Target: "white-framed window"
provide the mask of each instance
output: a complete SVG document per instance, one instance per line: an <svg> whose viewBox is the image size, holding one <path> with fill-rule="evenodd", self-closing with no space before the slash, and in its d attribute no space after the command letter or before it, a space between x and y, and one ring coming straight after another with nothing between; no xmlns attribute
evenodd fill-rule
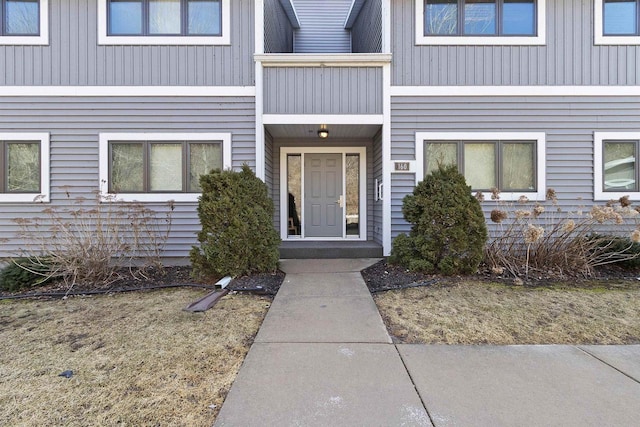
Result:
<svg viewBox="0 0 640 427"><path fill-rule="evenodd" d="M99 137L99 159L101 190L104 194L115 195L118 200L155 202L171 200L179 202L195 202L202 191L199 186L199 178L213 169L227 169L231 167L231 133L101 133Z"/></svg>
<svg viewBox="0 0 640 427"><path fill-rule="evenodd" d="M48 0L0 0L0 45L46 45L49 43L48 16Z"/></svg>
<svg viewBox="0 0 640 427"><path fill-rule="evenodd" d="M455 164L474 191L490 192L494 188L501 190L501 200L517 200L522 194L533 200L544 200L546 192L545 183L545 156L546 138L543 132L416 132L416 180L420 181L440 164Z"/></svg>
<svg viewBox="0 0 640 427"><path fill-rule="evenodd" d="M98 44L103 45L230 45L230 0L98 0Z"/></svg>
<svg viewBox="0 0 640 427"><path fill-rule="evenodd" d="M49 152L50 138L48 133L0 133L0 202L16 203L35 202L48 202L50 190L50 156Z"/></svg>
<svg viewBox="0 0 640 427"><path fill-rule="evenodd" d="M546 41L546 0L416 0L416 45L544 45Z"/></svg>
<svg viewBox="0 0 640 427"><path fill-rule="evenodd" d="M640 0L595 0L594 5L594 30L595 38L594 43L597 45L636 45L640 44Z"/></svg>
<svg viewBox="0 0 640 427"><path fill-rule="evenodd" d="M640 170L638 166L638 157L640 153L640 131L636 132L594 132L594 200L601 201L615 199L628 195L632 200L640 200Z"/></svg>

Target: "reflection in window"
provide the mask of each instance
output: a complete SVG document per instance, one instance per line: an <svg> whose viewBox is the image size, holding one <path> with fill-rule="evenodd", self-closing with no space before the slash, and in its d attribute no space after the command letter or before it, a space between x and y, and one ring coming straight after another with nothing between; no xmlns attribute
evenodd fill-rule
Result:
<svg viewBox="0 0 640 427"><path fill-rule="evenodd" d="M4 145L0 140L0 148L4 148L4 152L6 156L5 164L2 168L6 171L2 181L5 181L4 189L0 192L15 193L36 193L40 192L41 174L40 146L40 142L7 142Z"/></svg>
<svg viewBox="0 0 640 427"><path fill-rule="evenodd" d="M430 175L433 171L438 170L439 166L456 165L457 163L457 143L432 142L427 145L425 151L425 173Z"/></svg>
<svg viewBox="0 0 640 427"><path fill-rule="evenodd" d="M288 193L288 236L299 236L301 233L301 228L300 211L302 199L301 190L301 174L302 170L301 165L301 154L292 154L287 156L287 171Z"/></svg>
<svg viewBox="0 0 640 427"><path fill-rule="evenodd" d="M604 35L638 35L638 0L605 0L604 5Z"/></svg>
<svg viewBox="0 0 640 427"><path fill-rule="evenodd" d="M359 192L360 156L357 154L346 154L346 195L345 199L346 203L346 234L356 236L360 235L359 222L359 206L360 202L359 197Z"/></svg>
<svg viewBox="0 0 640 427"><path fill-rule="evenodd" d="M464 10L464 34L471 35L489 35L496 34L496 6L495 1L489 0L466 0Z"/></svg>
<svg viewBox="0 0 640 427"><path fill-rule="evenodd" d="M0 29L0 35L13 36L25 36L39 35L39 0L0 0L0 18L2 18Z"/></svg>
<svg viewBox="0 0 640 427"><path fill-rule="evenodd" d="M604 144L604 187L605 191L623 191L625 190L638 191L638 185L636 179L636 175L637 141L606 141Z"/></svg>
<svg viewBox="0 0 640 427"><path fill-rule="evenodd" d="M157 191L174 192L182 190L182 144L160 143L158 144L151 144L150 163L150 191Z"/></svg>
<svg viewBox="0 0 640 427"><path fill-rule="evenodd" d="M497 187L495 168L495 144L491 143L464 143L464 174L468 185L475 189L481 189L486 190Z"/></svg>
<svg viewBox="0 0 640 427"><path fill-rule="evenodd" d="M458 15L457 0L428 0L425 5L425 34L436 35L455 35L458 31Z"/></svg>

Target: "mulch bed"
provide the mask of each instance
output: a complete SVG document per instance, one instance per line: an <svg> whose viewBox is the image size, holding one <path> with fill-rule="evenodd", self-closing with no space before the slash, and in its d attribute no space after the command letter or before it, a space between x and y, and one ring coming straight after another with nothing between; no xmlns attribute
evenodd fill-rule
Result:
<svg viewBox="0 0 640 427"><path fill-rule="evenodd" d="M264 295L269 295L274 296L278 291L285 277L285 273L279 270L274 273L269 273L257 274L249 276L244 276L233 279L231 283L226 287L230 290L240 292L249 292Z"/></svg>

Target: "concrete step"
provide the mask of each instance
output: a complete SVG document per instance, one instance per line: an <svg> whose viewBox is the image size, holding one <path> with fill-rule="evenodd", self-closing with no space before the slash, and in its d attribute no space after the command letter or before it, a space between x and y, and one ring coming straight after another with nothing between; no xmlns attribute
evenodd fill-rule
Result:
<svg viewBox="0 0 640 427"><path fill-rule="evenodd" d="M383 249L381 245L372 241L284 241L280 247L280 255L281 259L317 259L340 258L381 258L383 255Z"/></svg>

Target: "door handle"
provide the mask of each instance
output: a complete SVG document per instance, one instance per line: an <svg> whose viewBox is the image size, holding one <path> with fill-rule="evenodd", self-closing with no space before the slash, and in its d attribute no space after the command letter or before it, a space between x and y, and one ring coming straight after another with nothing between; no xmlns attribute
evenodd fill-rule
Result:
<svg viewBox="0 0 640 427"><path fill-rule="evenodd" d="M343 200L343 195L340 195L338 201L337 199L335 203L339 204L340 208L343 208L344 201Z"/></svg>

